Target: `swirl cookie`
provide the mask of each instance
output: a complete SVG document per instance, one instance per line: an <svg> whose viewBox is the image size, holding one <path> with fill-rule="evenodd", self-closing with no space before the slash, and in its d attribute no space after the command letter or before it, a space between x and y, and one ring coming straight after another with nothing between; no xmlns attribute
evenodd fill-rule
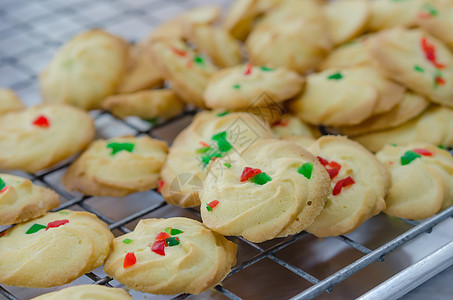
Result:
<svg viewBox="0 0 453 300"><path fill-rule="evenodd" d="M397 104L403 97L405 89L401 86L383 77L376 69L368 67L357 67L343 70L334 69L330 69L307 76L307 82L305 90L299 98L295 99L290 105L291 110L300 118L305 121L312 124L320 124L336 126L347 125L355 125L369 118L371 115L381 113L389 110Z"/></svg>
<svg viewBox="0 0 453 300"><path fill-rule="evenodd" d="M133 232L114 239L112 250L105 263L104 271L111 276L131 289L149 293L170 295L184 293L199 294L219 283L230 271L236 260L236 245L219 234L208 229L199 222L188 218L177 217L166 219L149 219L141 220Z"/></svg>
<svg viewBox="0 0 453 300"><path fill-rule="evenodd" d="M425 31L431 35L437 38L443 42L451 49L453 49L453 38L451 35L453 28L453 3L449 0L430 0L426 2L421 6L417 16L417 24Z"/></svg>
<svg viewBox="0 0 453 300"><path fill-rule="evenodd" d="M215 160L221 157L228 158L231 154L249 146L261 139L274 137L268 125L252 114L243 112L231 113L220 111L204 111L196 115L191 124L178 135L171 146L167 160L161 171L162 180L159 187L159 191L168 203L184 207L192 207L200 205L199 192L203 186L203 182L206 176L207 166L211 160Z"/></svg>
<svg viewBox="0 0 453 300"><path fill-rule="evenodd" d="M427 35L420 30L406 30L401 28L397 28L379 33L374 39L370 40L369 47L371 53L373 57L380 65L388 77L427 97L433 102L451 107L453 107L453 55L446 46L436 39Z"/></svg>
<svg viewBox="0 0 453 300"><path fill-rule="evenodd" d="M167 155L168 147L165 142L150 138L149 136L135 137L127 136L105 140L97 140L70 166L62 179L63 183L68 190L76 190L84 194L99 196L114 196L121 197L136 192L150 190L158 187L159 174Z"/></svg>
<svg viewBox="0 0 453 300"><path fill-rule="evenodd" d="M354 137L354 139L363 145L372 152L376 152L382 149L387 144L395 143L401 145L405 145L414 142L423 142L446 147L453 147L453 111L445 107L441 107L433 106L427 110L418 117L400 126L391 129L374 132Z"/></svg>
<svg viewBox="0 0 453 300"><path fill-rule="evenodd" d="M0 117L0 162L0 168L11 169L18 169L29 172L35 172L50 167L82 150L90 143L94 136L94 123L89 114L76 108L64 105L44 105L33 107L22 111L9 113Z"/></svg>
<svg viewBox="0 0 453 300"><path fill-rule="evenodd" d="M262 106L267 104L265 102L269 96L274 103L281 102L297 95L302 90L304 81L296 72L283 68L274 69L263 66L257 68L248 63L248 65L238 66L221 70L215 73L210 79L204 94L205 103L209 108L222 109L239 110L254 106ZM262 97L263 94L267 94L267 97Z"/></svg>
<svg viewBox="0 0 453 300"><path fill-rule="evenodd" d="M433 215L442 209L445 209L453 204L453 157L449 152L432 145L423 143L412 143L405 146L387 145L375 155L379 160L387 166L392 176L392 183L388 194L386 200L387 207L384 213L394 216L409 219L424 219Z"/></svg>
<svg viewBox="0 0 453 300"><path fill-rule="evenodd" d="M118 288L112 288L100 285L94 284L90 284L88 285L82 285L69 287L58 291L45 294L32 299L33 300L58 300L62 299L69 300L85 300L90 299L103 300L101 299L110 300L132 300L131 296L127 292L122 289Z"/></svg>
<svg viewBox="0 0 453 300"><path fill-rule="evenodd" d="M14 91L6 88L2 88L4 89L0 89L0 115L13 111L19 111L24 109L25 107L20 100Z"/></svg>
<svg viewBox="0 0 453 300"><path fill-rule="evenodd" d="M59 50L49 65L40 76L41 89L43 98L46 103L63 103L72 105L86 110L95 109L99 107L102 100L107 96L113 94L122 78L126 67L128 51L128 46L126 42L120 38L98 29L93 29L78 35L73 38Z"/></svg>
<svg viewBox="0 0 453 300"><path fill-rule="evenodd" d="M192 50L188 48L184 42L174 39L160 39L150 42L149 47L151 56L159 71L165 79L169 81L175 93L184 101L195 105L199 107L205 107L203 95L211 75L216 71L216 67L209 61L198 55Z"/></svg>
<svg viewBox="0 0 453 300"><path fill-rule="evenodd" d="M241 44L229 34L229 32L223 29L207 25L193 25L191 26L186 26L184 37L196 46L197 50L204 53L211 58L215 65L223 68L226 67L231 67L240 64L242 59L240 51L241 51Z"/></svg>
<svg viewBox="0 0 453 300"><path fill-rule="evenodd" d="M331 180L332 192L327 198L324 208L311 225L306 228L307 231L319 237L335 236L351 232L368 219L382 211L385 207L384 199L390 184L390 175L386 168L367 150L359 144L344 137L336 136L326 136L320 138L313 144L307 148L312 154L317 155L321 164L326 168Z"/></svg>
<svg viewBox="0 0 453 300"><path fill-rule="evenodd" d="M347 126L343 126L339 128L342 133L343 134L351 136L358 135L381 130L397 127L418 116L428 108L430 102L420 95L410 92L406 92L401 101L393 108L390 111L375 115L357 125Z"/></svg>
<svg viewBox="0 0 453 300"><path fill-rule="evenodd" d="M203 222L208 228L225 235L239 235L253 242L261 242L278 237L282 237L300 232L313 222L322 209L325 200L330 190L330 182L327 172L311 153L292 143L273 139L259 141L250 146L241 153L233 153L230 157L228 168L219 168L215 166L228 163L221 158L210 165L210 169L204 184L200 209Z"/></svg>
<svg viewBox="0 0 453 300"><path fill-rule="evenodd" d="M344 0L342 1L335 1L327 2L324 8L325 16L326 14L327 27L331 40L334 45L339 45L359 35L365 30L371 10L369 0Z"/></svg>
<svg viewBox="0 0 453 300"><path fill-rule="evenodd" d="M103 101L102 106L104 109L108 110L117 117L124 118L128 116L137 116L145 120L152 119L158 117L171 118L181 113L185 106L183 101L170 89L155 89L153 90L149 90L128 94L122 94L110 96Z"/></svg>
<svg viewBox="0 0 453 300"><path fill-rule="evenodd" d="M396 1L392 0L375 0L371 2L371 15L368 24L368 29L372 31L379 31L381 30L399 26L408 27L412 27L416 25L417 14L420 6L425 0Z"/></svg>
<svg viewBox="0 0 453 300"><path fill-rule="evenodd" d="M130 46L128 58L124 75L119 83L117 87L116 92L121 94L126 93L132 93L143 90L162 86L164 80L148 53L146 44L140 42L139 44Z"/></svg>
<svg viewBox="0 0 453 300"><path fill-rule="evenodd" d="M107 226L91 213L64 210L59 212L49 213L42 217L16 226L6 231L5 235L0 238L0 283L13 286L42 288L62 285L70 282L84 274L91 271L100 266L108 255L113 237Z"/></svg>
<svg viewBox="0 0 453 300"><path fill-rule="evenodd" d="M52 209L58 207L59 203L59 196L53 191L47 188L35 185L28 179L7 174L0 174L0 225L7 225L24 222L41 216Z"/></svg>

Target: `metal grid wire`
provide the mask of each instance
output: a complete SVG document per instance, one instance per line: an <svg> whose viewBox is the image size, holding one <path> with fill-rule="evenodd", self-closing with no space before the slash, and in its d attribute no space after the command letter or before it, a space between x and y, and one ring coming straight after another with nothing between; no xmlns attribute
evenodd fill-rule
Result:
<svg viewBox="0 0 453 300"><path fill-rule="evenodd" d="M137 40L142 37L160 22L191 7L201 4L212 4L212 1L144 0L110 0L96 1L82 0L60 1L55 0L25 1L2 1L0 8L0 86L7 86L17 91L28 105L36 104L40 101L36 75L45 65L60 45L76 33L94 27L101 27L126 37L131 40ZM383 261L389 253L423 233L431 231L434 226L453 216L453 206L423 223L400 219L411 227L388 242L381 245L373 250L347 236L331 237L345 246L355 249L361 253L358 259L321 279L316 277L295 264L281 258L278 253L310 235L306 231L284 239L278 239L269 246L252 243L240 237L234 237L233 240L252 250L254 254L240 261L227 277L233 277L264 260L269 259L309 283L299 288L295 299L310 299L325 292L329 292L338 284L362 269L377 261ZM110 218L105 210L99 211L92 202L93 197L68 192L49 178L58 177L71 162L67 161L53 168L36 174L19 174L56 191L61 197L62 203L56 211L67 208L87 210L108 224L116 236L132 231L128 227L134 225L138 220L151 214L155 217L168 215L168 211L177 209L168 205L156 191L151 191L146 194L150 201L146 206L119 218ZM126 129L127 133L137 135L147 134L153 137L161 137L160 131L182 120L190 119L197 111L189 110L174 118L152 125L132 119L120 120L112 116L108 112L96 111L92 114L98 128L106 118ZM85 275L94 284L111 286L113 279L106 276L100 276L92 272ZM221 285L216 285L215 290L230 299L242 299L238 295ZM0 294L7 299L19 299L11 291L11 287L0 287ZM199 211L192 209L184 209L194 218L199 219ZM184 299L191 295L179 295L173 299ZM227 1L215 1L223 5ZM0 232L7 230L3 228Z"/></svg>

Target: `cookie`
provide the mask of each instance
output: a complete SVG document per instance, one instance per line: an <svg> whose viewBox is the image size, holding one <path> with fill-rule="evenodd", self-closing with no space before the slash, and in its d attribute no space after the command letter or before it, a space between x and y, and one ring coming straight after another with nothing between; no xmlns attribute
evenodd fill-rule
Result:
<svg viewBox="0 0 453 300"><path fill-rule="evenodd" d="M417 14L420 6L425 0L396 1L392 0L375 0L371 2L371 15L367 26L369 31L378 31L399 26L410 28L416 25Z"/></svg>
<svg viewBox="0 0 453 300"><path fill-rule="evenodd" d="M281 140L285 140L286 141L291 142L303 148L306 148L312 144L316 142L316 139L312 137L297 135L293 135L295 136L286 136L280 137Z"/></svg>
<svg viewBox="0 0 453 300"><path fill-rule="evenodd" d="M307 76L307 84L304 92L290 104L290 108L299 118L311 124L320 124L336 126L358 124L370 117L371 115L381 113L389 110L393 107L402 99L405 89L401 86L383 77L380 72L373 68L369 67L357 67L342 70L334 69L325 70L319 73L314 73Z"/></svg>
<svg viewBox="0 0 453 300"><path fill-rule="evenodd" d="M19 111L24 109L25 107L20 100L14 91L10 89L4 88L0 90L0 115L13 111Z"/></svg>
<svg viewBox="0 0 453 300"><path fill-rule="evenodd" d="M343 126L339 128L342 134L350 136L353 136L381 130L385 130L399 126L418 116L428 108L430 102L423 97L413 92L406 92L401 101L393 108L389 111L384 113L375 115L357 125L347 126Z"/></svg>
<svg viewBox="0 0 453 300"><path fill-rule="evenodd" d="M432 145L424 143L411 143L405 146L387 145L375 155L379 160L386 165L392 176L392 182L390 190L386 197L387 208L384 212L390 215L402 218L411 219L425 219L446 208L453 204L453 157L449 152Z"/></svg>
<svg viewBox="0 0 453 300"><path fill-rule="evenodd" d="M4 236L0 238L0 284L22 287L44 288L62 285L70 282L86 273L91 271L100 266L108 255L113 237L107 226L91 213L65 210L59 212L49 213L42 217L16 226L6 231Z"/></svg>
<svg viewBox="0 0 453 300"><path fill-rule="evenodd" d="M242 60L241 53L241 44L232 36L226 30L208 25L203 24L201 25L190 25L185 27L184 37L189 41L196 46L197 50L205 54L210 57L214 64L222 68L231 67L240 64Z"/></svg>
<svg viewBox="0 0 453 300"><path fill-rule="evenodd" d="M320 136L319 131L315 128L303 122L296 117L290 114L283 114L280 119L276 121L271 124L271 128L274 134L278 138L284 138L292 136L297 136L312 137L312 138Z"/></svg>
<svg viewBox="0 0 453 300"><path fill-rule="evenodd" d="M451 36L451 32L453 29L453 3L448 0L429 0L424 3L420 8L417 17L417 24L425 31L431 35L437 38L443 42L452 50L453 48L453 37Z"/></svg>
<svg viewBox="0 0 453 300"><path fill-rule="evenodd" d="M363 145L372 152L376 152L382 149L387 144L395 143L401 145L405 145L414 142L423 142L446 147L453 147L453 111L445 107L440 107L434 106L429 108L418 117L400 126L391 129L374 132L354 137L354 139Z"/></svg>
<svg viewBox="0 0 453 300"><path fill-rule="evenodd" d="M168 147L166 143L146 136L136 137L129 136L114 138L107 140L98 140L92 143L86 151L70 166L61 181L69 191L76 190L86 195L103 196L112 196L121 197L133 193L153 189L158 187L159 173L167 157Z"/></svg>
<svg viewBox="0 0 453 300"><path fill-rule="evenodd" d="M58 300L62 299L71 300L103 299L114 300L132 300L131 296L124 290L119 288L113 288L95 284L91 284L87 285L81 285L69 287L58 291L45 294L32 299L33 300Z"/></svg>
<svg viewBox="0 0 453 300"><path fill-rule="evenodd" d="M113 242L113 248L105 263L104 272L111 276L131 289L149 293L170 295L183 293L198 294L218 284L230 271L236 260L236 245L217 233L208 229L199 222L188 218L178 217L166 219L145 219L140 221L134 231L128 234L115 238Z"/></svg>
<svg viewBox="0 0 453 300"><path fill-rule="evenodd" d="M89 114L74 107L63 105L40 105L22 111L9 113L0 117L0 162L0 168L9 169L18 169L29 172L35 172L50 167L82 150L90 143L94 136L94 123Z"/></svg>
<svg viewBox="0 0 453 300"><path fill-rule="evenodd" d="M199 192L203 187L203 182L206 176L207 166L211 160L215 160L221 157L228 157L233 153L248 147L260 139L273 138L274 136L268 125L256 116L244 112L230 113L222 111L205 111L197 114L190 125L182 131L175 139L170 149L168 157L161 171L162 180L159 190L169 204L185 207L192 207L200 205Z"/></svg>
<svg viewBox="0 0 453 300"><path fill-rule="evenodd" d="M317 156L319 161L327 170L331 180L332 191L327 199L325 205L318 218L305 230L319 237L335 236L351 232L368 219L382 211L385 207L384 199L390 184L390 175L385 166L376 159L373 154L356 142L340 136L325 136L320 138L313 144L307 148L312 153Z"/></svg>
<svg viewBox="0 0 453 300"><path fill-rule="evenodd" d="M156 89L152 90L148 90L129 94L122 94L110 96L105 99L102 104L102 107L110 112L117 117L124 118L128 116L137 116L145 120L153 119L158 117L169 118L173 117L181 113L185 107L184 103L176 94L176 93L169 89Z"/></svg>
<svg viewBox="0 0 453 300"><path fill-rule="evenodd" d="M260 0L235 0L231 5L224 19L222 24L222 28L227 31L235 38L239 40L244 41L252 29L254 19L258 16L259 12L256 8Z"/></svg>
<svg viewBox="0 0 453 300"><path fill-rule="evenodd" d="M332 46L328 36L326 24L321 6L318 1L307 0L307 1L288 0L267 14L259 24L253 30L247 39L246 43L249 53L251 63L255 65L264 65L272 67L284 67L302 73L315 69L328 53Z"/></svg>
<svg viewBox="0 0 453 300"><path fill-rule="evenodd" d="M164 80L150 57L145 43L141 43L129 46L129 52L125 71L124 75L116 88L116 92L121 94L124 93L132 93L143 90L162 86Z"/></svg>
<svg viewBox="0 0 453 300"><path fill-rule="evenodd" d="M339 45L361 34L365 30L371 11L369 0L344 0L342 1L335 1L327 2L324 8L324 10L326 17L328 32L332 42L335 45Z"/></svg>
<svg viewBox="0 0 453 300"><path fill-rule="evenodd" d="M223 69L217 72L210 78L206 89L204 95L205 102L208 107L218 109L239 110L254 106L265 106L268 97L275 103L278 103L293 97L300 93L303 87L304 79L295 72L284 68L270 68L263 66L259 67L249 64ZM267 97L262 97L265 93Z"/></svg>
<svg viewBox="0 0 453 300"><path fill-rule="evenodd" d="M313 222L322 209L325 200L330 190L330 182L327 172L311 153L293 143L274 139L258 141L240 153L234 153L230 155L229 160L219 159L210 164L210 168L204 184L200 209L203 222L208 228L225 235L233 235L242 236L251 242L262 242L278 237L282 237L300 232ZM220 167L227 163L226 167Z"/></svg>
<svg viewBox="0 0 453 300"><path fill-rule="evenodd" d="M24 222L41 216L52 209L58 207L59 203L59 196L53 191L47 188L35 185L28 179L7 174L0 174L0 225L7 225Z"/></svg>
<svg viewBox="0 0 453 300"><path fill-rule="evenodd" d="M126 67L128 52L128 46L126 42L120 38L98 29L93 29L75 36L58 51L48 66L41 74L39 78L44 102L49 103L63 103L72 105L87 110L99 108L102 100L106 97L114 93L124 73Z"/></svg>
<svg viewBox="0 0 453 300"><path fill-rule="evenodd" d="M186 44L180 40L172 39L160 39L154 41L149 44L150 54L159 71L165 79L169 81L174 92L184 101L199 107L205 107L203 95L210 77L216 71L216 67L208 60L199 55L192 50L188 48Z"/></svg>
<svg viewBox="0 0 453 300"><path fill-rule="evenodd" d="M371 40L369 46L370 51L373 57L380 65L388 77L425 96L433 102L451 107L453 107L453 55L443 43L417 29L411 30L397 28L379 33L376 38Z"/></svg>

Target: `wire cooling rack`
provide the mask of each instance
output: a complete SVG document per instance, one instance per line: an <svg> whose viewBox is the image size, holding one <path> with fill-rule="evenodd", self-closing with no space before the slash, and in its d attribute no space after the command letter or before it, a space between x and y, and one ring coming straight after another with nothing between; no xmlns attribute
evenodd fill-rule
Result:
<svg viewBox="0 0 453 300"><path fill-rule="evenodd" d="M427 234L438 224L453 216L453 207L423 222L418 222L394 218L381 215L373 217L353 233L343 236L321 239L304 232L286 238L255 244L238 237L231 238L238 246L238 263L222 284L199 296L189 295L179 295L175 297L158 296L129 291L135 299L183 299L187 298L238 299L281 299L285 298L310 299L318 296L323 299L340 299L357 297L403 269L409 267L423 256L413 254L402 245L409 243L416 244L422 239L425 250L438 250L441 245L453 240L453 236L440 234L432 244ZM169 0L103 0L99 1L83 0L46 0L32 1L2 0L0 7L0 86L10 87L18 93L27 105L40 103L37 75L49 61L60 45L75 34L90 28L100 27L133 41L141 39L159 23L194 6L213 3L226 6L229 1ZM57 210L63 209L84 210L95 214L106 223L116 236L130 232L141 218L185 216L200 220L198 210L177 208L166 204L158 192L152 191L134 194L123 198L93 197L65 191L59 180L72 160L70 159L55 167L35 174L15 173L31 179L34 183L52 188L60 195L61 205ZM136 118L118 119L103 111L91 112L96 124L97 138L107 138L128 134L139 136L145 134L171 142L177 133L188 124L196 111L188 110L176 117L156 124L150 124ZM30 289L0 286L0 298L11 299L25 299L58 289ZM120 283L110 278L99 268L74 281L71 285L91 283L125 288ZM0 232L5 231L7 227L0 227Z"/></svg>

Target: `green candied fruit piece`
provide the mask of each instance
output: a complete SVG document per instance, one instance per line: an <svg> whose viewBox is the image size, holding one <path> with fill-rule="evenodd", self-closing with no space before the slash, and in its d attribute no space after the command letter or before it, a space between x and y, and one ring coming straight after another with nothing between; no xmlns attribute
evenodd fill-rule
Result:
<svg viewBox="0 0 453 300"><path fill-rule="evenodd" d="M412 151L406 151L402 157L401 155L401 165L407 165L411 163L414 160L418 158L421 158L421 155Z"/></svg>
<svg viewBox="0 0 453 300"><path fill-rule="evenodd" d="M272 180L272 179L269 175L264 172L263 172L254 176L249 179L251 182L259 185L263 185Z"/></svg>
<svg viewBox="0 0 453 300"><path fill-rule="evenodd" d="M107 145L107 149L108 148L112 149L111 155L115 155L117 153L121 151L126 151L131 152L134 150L135 144L129 143L118 143L112 142Z"/></svg>
<svg viewBox="0 0 453 300"><path fill-rule="evenodd" d="M171 238L166 238L165 241L166 245L170 247L179 245L180 243L180 242L179 238L175 237L169 237Z"/></svg>
<svg viewBox="0 0 453 300"><path fill-rule="evenodd" d="M121 241L126 244L130 244L133 240L128 238L124 239Z"/></svg>
<svg viewBox="0 0 453 300"><path fill-rule="evenodd" d="M333 74L329 76L328 75L328 79L333 80L339 80L343 78L343 75L339 72Z"/></svg>
<svg viewBox="0 0 453 300"><path fill-rule="evenodd" d="M46 229L46 226L39 224L36 223L34 224L27 230L26 234L32 234L37 232L43 229Z"/></svg>
<svg viewBox="0 0 453 300"><path fill-rule="evenodd" d="M309 162L307 162L302 165L302 166L297 169L298 173L303 175L304 176L308 179L311 179L311 177L313 169L313 163Z"/></svg>

